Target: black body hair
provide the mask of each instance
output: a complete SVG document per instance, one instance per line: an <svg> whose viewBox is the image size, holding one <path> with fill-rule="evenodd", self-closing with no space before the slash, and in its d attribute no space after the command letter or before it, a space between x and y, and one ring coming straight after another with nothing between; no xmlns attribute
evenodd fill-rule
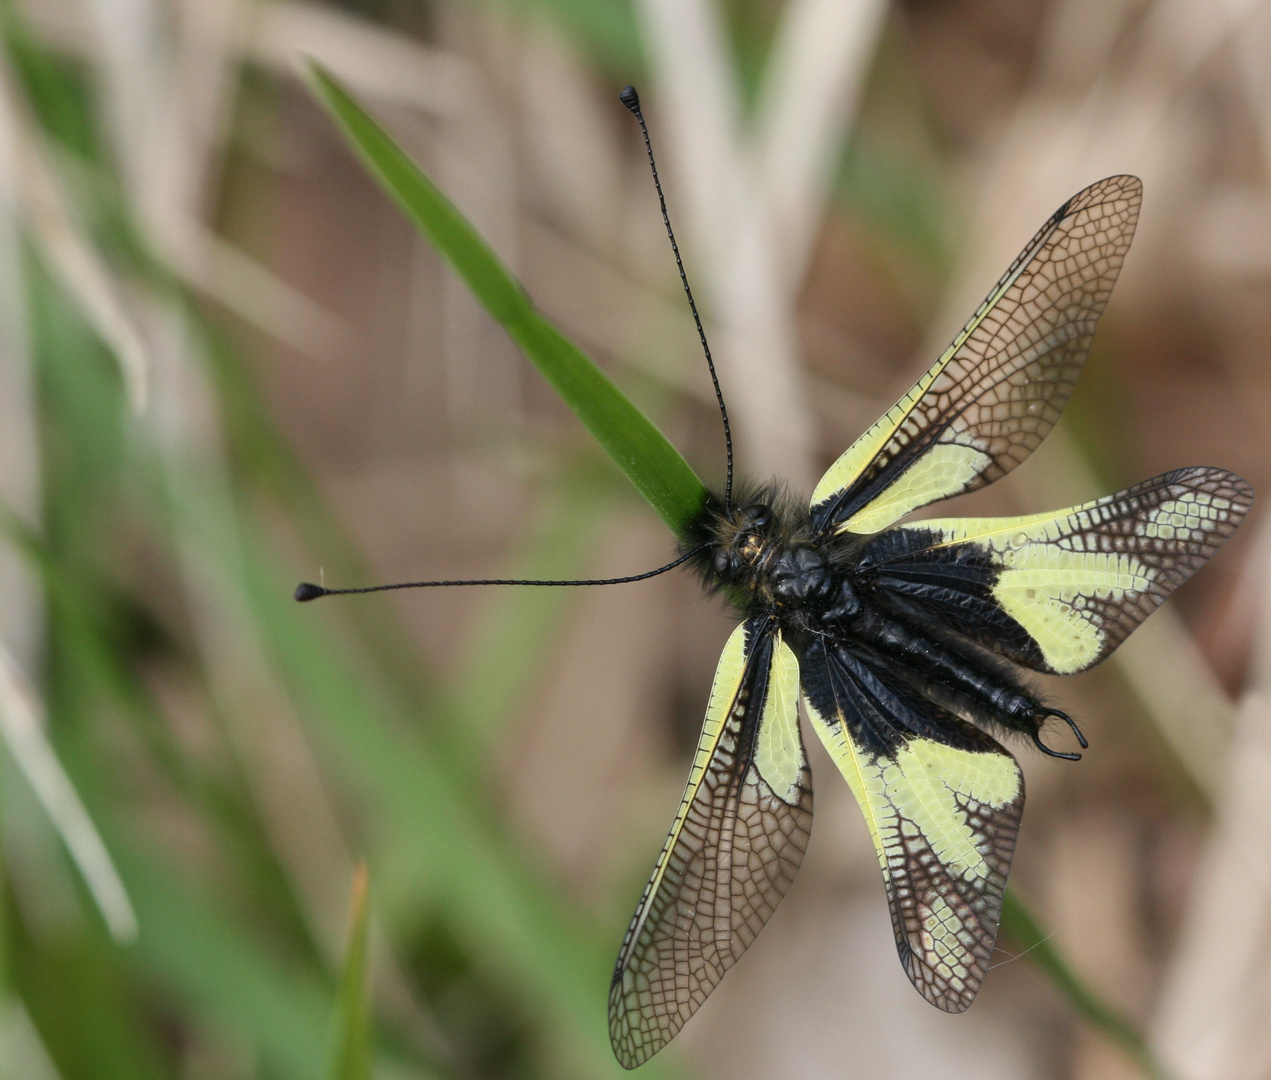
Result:
<svg viewBox="0 0 1271 1080"><path fill-rule="evenodd" d="M835 538L818 537L812 522L807 499L794 493L786 482L775 478L759 483L743 477L736 480L730 509L726 507L724 498L710 488L699 513L682 535L680 549L709 595L725 589L713 565L714 552L733 543L741 530L742 517L749 508L764 506L771 510L771 520L762 533L779 547L788 548L815 543L836 570L846 571L853 567L856 553L869 537L848 534ZM737 609L747 615L753 608L743 604Z"/></svg>

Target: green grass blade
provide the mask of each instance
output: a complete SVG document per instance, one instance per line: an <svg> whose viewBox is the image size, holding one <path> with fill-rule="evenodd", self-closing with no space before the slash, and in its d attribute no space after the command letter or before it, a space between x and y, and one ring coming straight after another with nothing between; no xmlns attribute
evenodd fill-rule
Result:
<svg viewBox="0 0 1271 1080"><path fill-rule="evenodd" d="M660 431L622 393L591 359L536 309L521 285L455 206L333 76L314 62L309 68L313 89L373 174L463 278L484 307L503 326L632 483L677 535L681 536L702 505L705 489L695 473Z"/></svg>
<svg viewBox="0 0 1271 1080"><path fill-rule="evenodd" d="M354 875L348 940L345 960L333 1023L333 1051L329 1080L371 1080L370 1015L366 981L368 922L368 879L365 865L358 865Z"/></svg>

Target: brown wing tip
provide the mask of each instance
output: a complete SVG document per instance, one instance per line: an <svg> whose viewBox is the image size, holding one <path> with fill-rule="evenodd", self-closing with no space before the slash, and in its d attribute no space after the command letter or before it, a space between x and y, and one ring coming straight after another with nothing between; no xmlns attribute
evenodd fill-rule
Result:
<svg viewBox="0 0 1271 1080"><path fill-rule="evenodd" d="M616 1060L624 1069L632 1070L641 1066L661 1050L670 1040L674 1033L659 1038L649 1039L647 1031L630 1029L624 1014L615 1014L611 1009L610 1018L610 1028L611 1044Z"/></svg>
<svg viewBox="0 0 1271 1080"><path fill-rule="evenodd" d="M673 1012L660 1018L665 1026L648 1024L649 1018L642 1014L638 1004L627 1002L622 983L622 968L618 969L611 984L609 999L609 1027L612 1047L616 1060L624 1069L633 1070L646 1062L667 1045L684 1024Z"/></svg>
<svg viewBox="0 0 1271 1080"><path fill-rule="evenodd" d="M987 963L977 956L967 958L971 961L965 975L956 978L959 985L940 975L927 963L926 959L911 947L907 941L897 940L898 951L904 971L914 987L926 1001L941 1011L952 1014L960 1014L966 1012L974 1002L987 973Z"/></svg>
<svg viewBox="0 0 1271 1080"><path fill-rule="evenodd" d="M1232 526L1233 531L1251 507L1256 496L1251 483L1238 474L1219 467L1195 466L1176 470L1163 476L1163 480L1174 483L1224 499L1231 503L1233 512L1238 515L1238 520Z"/></svg>
<svg viewBox="0 0 1271 1080"><path fill-rule="evenodd" d="M1255 493L1252 484L1240 475L1221 468L1208 468L1204 470L1210 477L1214 492L1222 494L1246 512L1254 503ZM1206 490L1212 490L1207 483ZM1225 487L1226 491L1220 490Z"/></svg>
<svg viewBox="0 0 1271 1080"><path fill-rule="evenodd" d="M1129 232L1133 232L1133 224L1137 222L1138 211L1142 200L1142 182L1139 177L1129 174L1115 174L1089 185L1071 197L1054 216L1058 221L1091 207L1123 200L1127 203L1130 213Z"/></svg>

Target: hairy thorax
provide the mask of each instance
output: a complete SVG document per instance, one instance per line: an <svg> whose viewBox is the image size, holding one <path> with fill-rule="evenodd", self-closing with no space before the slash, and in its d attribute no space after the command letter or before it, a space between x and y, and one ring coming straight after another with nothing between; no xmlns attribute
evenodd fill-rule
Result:
<svg viewBox="0 0 1271 1080"><path fill-rule="evenodd" d="M708 564L700 567L711 585L724 589L746 612L768 611L790 629L812 629L850 623L863 609L840 545L814 539L806 514L789 507L774 508L766 502L750 501L727 512L717 512L710 524L711 542Z"/></svg>

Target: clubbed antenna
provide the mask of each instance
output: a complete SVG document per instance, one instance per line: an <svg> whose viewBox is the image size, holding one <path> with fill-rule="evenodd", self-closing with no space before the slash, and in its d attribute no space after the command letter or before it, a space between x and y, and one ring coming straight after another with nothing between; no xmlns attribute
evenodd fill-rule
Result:
<svg viewBox="0 0 1271 1080"><path fill-rule="evenodd" d="M308 582L299 584L293 594L295 600L303 603L326 596L370 593L412 588L489 585L548 586L584 586L622 584L644 580L664 573L680 565L700 553L707 545L701 545L664 566L640 574L603 579L553 580L514 579L475 579L423 581L339 589L330 589Z"/></svg>
<svg viewBox="0 0 1271 1080"><path fill-rule="evenodd" d="M672 249L679 274L702 345L722 419L726 446L727 470L725 493L725 514L731 513L731 499L733 480L733 450L729 418L706 335L694 300L671 224L652 149L648 129L642 114L638 94L633 86L629 85L621 91L620 100L635 117L640 125L665 227Z"/></svg>

